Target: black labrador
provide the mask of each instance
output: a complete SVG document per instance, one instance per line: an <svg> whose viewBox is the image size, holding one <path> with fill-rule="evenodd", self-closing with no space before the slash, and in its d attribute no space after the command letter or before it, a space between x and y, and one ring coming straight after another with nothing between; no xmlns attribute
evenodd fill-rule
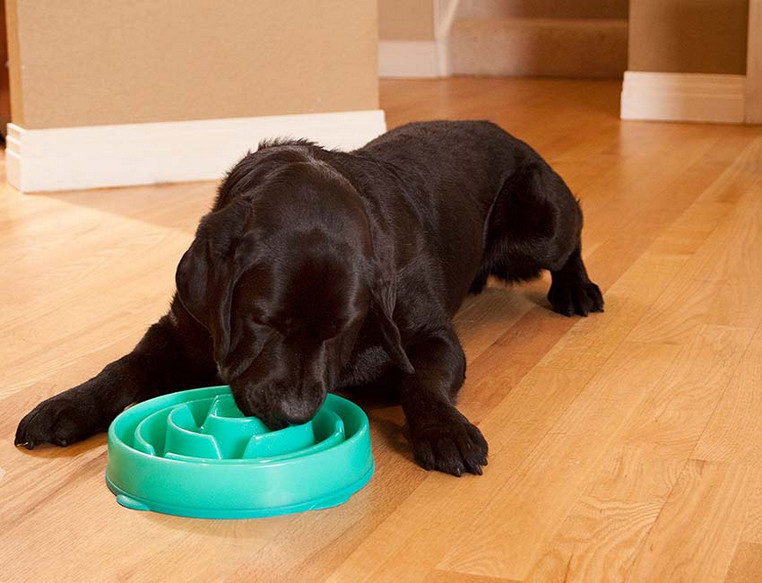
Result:
<svg viewBox="0 0 762 583"><path fill-rule="evenodd" d="M466 360L451 319L467 294L481 292L490 274L508 282L530 280L547 268L553 275L548 298L554 310L567 316L603 311L602 292L589 279L580 254L581 209L565 183L533 149L490 122L439 122L403 125L350 153L326 150L303 139L267 142L241 160L222 182L213 210L201 220L194 242L181 259L176 274L177 291L168 314L151 327L131 353L110 364L93 379L42 402L20 422L14 443L31 448L45 442L65 446L104 430L127 405L168 392L219 383L229 383L241 412L262 418L271 429L306 422L317 412L328 391L376 385L397 392L408 422L415 459L425 468L456 474L481 472L489 450L481 432L452 405L465 378Z"/></svg>

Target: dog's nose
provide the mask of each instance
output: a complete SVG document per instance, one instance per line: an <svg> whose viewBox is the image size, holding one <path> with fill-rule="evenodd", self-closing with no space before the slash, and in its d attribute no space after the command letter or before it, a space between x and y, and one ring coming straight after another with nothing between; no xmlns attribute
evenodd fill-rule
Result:
<svg viewBox="0 0 762 583"><path fill-rule="evenodd" d="M299 399L284 399L279 404L275 413L277 417L285 421L289 424L296 425L306 423L312 419L316 414L322 402L306 401Z"/></svg>
<svg viewBox="0 0 762 583"><path fill-rule="evenodd" d="M279 420L289 425L300 425L308 422L313 418L317 411L309 407L304 406L304 404L297 404L289 405L281 403L274 415Z"/></svg>
<svg viewBox="0 0 762 583"><path fill-rule="evenodd" d="M286 424L291 425L300 425L308 422L315 416L311 414L304 414L290 415L286 415L279 415L278 417L283 420Z"/></svg>

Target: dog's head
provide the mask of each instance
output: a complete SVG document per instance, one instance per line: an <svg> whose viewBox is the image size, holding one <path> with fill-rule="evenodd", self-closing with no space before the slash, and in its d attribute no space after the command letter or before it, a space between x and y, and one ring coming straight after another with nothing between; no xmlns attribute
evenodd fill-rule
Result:
<svg viewBox="0 0 762 583"><path fill-rule="evenodd" d="M392 318L396 297L393 271L381 257L366 210L357 191L340 173L322 162L274 149L270 154L249 155L232 170L220 188L220 200L228 204L202 218L195 240L178 265L176 280L179 299L190 314L209 331L214 343L214 356L221 378L230 384L237 403L244 414L258 416L273 429L312 419L350 358L358 333L368 317L373 317L384 347L393 362L408 373L413 369L401 345L400 333Z"/></svg>

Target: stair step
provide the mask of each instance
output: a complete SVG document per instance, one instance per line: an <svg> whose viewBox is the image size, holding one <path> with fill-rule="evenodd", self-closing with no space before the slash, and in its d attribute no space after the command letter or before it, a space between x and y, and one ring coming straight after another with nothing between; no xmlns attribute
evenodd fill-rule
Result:
<svg viewBox="0 0 762 583"><path fill-rule="evenodd" d="M628 0L461 0L458 6L457 17L466 19L477 18L547 18L570 19L628 19L629 5Z"/></svg>
<svg viewBox="0 0 762 583"><path fill-rule="evenodd" d="M591 77L600 78L621 77L627 66L627 44L628 24L626 19L569 19L519 18L487 19L460 19L454 23L449 40L449 53L452 73L458 75Z"/></svg>

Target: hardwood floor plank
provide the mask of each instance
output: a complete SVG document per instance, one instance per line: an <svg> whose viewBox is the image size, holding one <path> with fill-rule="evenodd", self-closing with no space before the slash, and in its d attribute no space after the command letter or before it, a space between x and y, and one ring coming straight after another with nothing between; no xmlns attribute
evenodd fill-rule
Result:
<svg viewBox="0 0 762 583"><path fill-rule="evenodd" d="M570 503L578 496L590 469L596 465L617 427L624 423L636 403L655 386L669 367L677 351L672 345L627 345L622 346L607 362L523 462L511 472L500 496L492 499L468 526L458 528L450 537L459 544L451 549L439 564L438 568L473 574L523 579L535 561L538 550L555 531L568 513Z"/></svg>
<svg viewBox="0 0 762 583"><path fill-rule="evenodd" d="M740 543L737 548L727 574L726 583L757 583L762 576L762 545L751 543Z"/></svg>
<svg viewBox="0 0 762 583"><path fill-rule="evenodd" d="M725 391L750 337L750 330L708 327L691 342L681 349L664 378L637 406L634 413L621 428L599 466L591 472L587 487L533 568L528 579L537 581L550 580L585 581L591 580L624 581L637 554L665 503L713 410Z"/></svg>
<svg viewBox="0 0 762 583"><path fill-rule="evenodd" d="M747 464L762 467L762 393L759 388L762 377L762 327L760 327L743 355L730 383L701 436L692 456L697 459L708 461Z"/></svg>
<svg viewBox="0 0 762 583"><path fill-rule="evenodd" d="M718 464L690 459L645 542L628 578L628 582L654 582L690 581L697 583L705 581L724 581L740 537L748 507L749 485L755 481L759 471L746 466Z"/></svg>
<svg viewBox="0 0 762 583"><path fill-rule="evenodd" d="M619 446L613 448L607 453L599 471L583 494L577 501L557 532L533 566L525 582L563 581L568 582L603 581L612 583L624 581L642 544L656 519L683 466L683 462L652 457L648 451L637 447Z"/></svg>

